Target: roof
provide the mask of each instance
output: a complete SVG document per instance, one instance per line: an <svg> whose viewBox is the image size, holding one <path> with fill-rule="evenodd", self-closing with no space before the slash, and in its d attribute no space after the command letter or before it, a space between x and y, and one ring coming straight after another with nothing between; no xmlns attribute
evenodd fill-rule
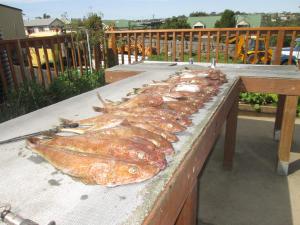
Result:
<svg viewBox="0 0 300 225"><path fill-rule="evenodd" d="M220 16L204 16L200 17L188 17L187 23L189 23L192 28L196 23L200 22L206 26L206 28L214 28L215 26L216 21L220 19L222 17Z"/></svg>
<svg viewBox="0 0 300 225"><path fill-rule="evenodd" d="M221 16L203 16L201 17L189 17L187 21L190 25L192 28L196 23L200 22L206 26L206 28L214 28L217 20L221 19ZM251 14L247 15L236 15L236 19L237 23L242 22L244 21L250 25L250 27L260 27L261 25L262 18L262 14Z"/></svg>
<svg viewBox="0 0 300 225"><path fill-rule="evenodd" d="M24 21L24 26L27 27L45 26L49 26L50 25L56 20L58 20L62 22L63 23L62 21L56 18L50 18L48 19L36 19L28 21Z"/></svg>
<svg viewBox="0 0 300 225"><path fill-rule="evenodd" d="M243 22L245 22L249 24L251 28L252 27L259 27L261 26L262 18L262 14L250 14L248 15L238 15L236 16L237 24Z"/></svg>
<svg viewBox="0 0 300 225"><path fill-rule="evenodd" d="M9 8L15 10L22 11L22 9L17 8L6 5L2 4L0 4L0 8L1 7Z"/></svg>

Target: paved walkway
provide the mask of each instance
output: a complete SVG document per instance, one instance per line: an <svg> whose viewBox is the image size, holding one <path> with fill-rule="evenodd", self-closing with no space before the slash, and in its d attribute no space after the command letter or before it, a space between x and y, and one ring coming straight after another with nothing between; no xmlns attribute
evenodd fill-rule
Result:
<svg viewBox="0 0 300 225"><path fill-rule="evenodd" d="M222 169L223 152L224 134L220 137L200 179L200 189L199 198L200 204L198 217L201 225L300 225L300 160L296 160L291 167L290 174L288 177L278 176L275 172L275 166L277 150L277 142L273 141L272 137L273 131L273 119L267 118L259 118L240 116L238 123L238 132L236 153L233 170L229 172ZM293 149L300 151L300 128L299 121L297 121Z"/></svg>

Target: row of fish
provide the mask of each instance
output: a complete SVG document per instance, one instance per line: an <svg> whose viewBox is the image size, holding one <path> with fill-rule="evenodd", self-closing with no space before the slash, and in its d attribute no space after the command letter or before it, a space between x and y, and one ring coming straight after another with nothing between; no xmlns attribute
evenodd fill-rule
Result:
<svg viewBox="0 0 300 225"><path fill-rule="evenodd" d="M225 74L218 70L210 69L208 70L183 70L163 81L154 81L150 84L145 85L141 88L135 89L119 102L106 101L98 96L102 103L102 107L94 107L95 111L99 112L98 116L76 121L61 119L61 132L73 134L67 135L57 134L41 138L31 138L27 140L27 145L34 151L44 158L59 170L87 184L98 184L108 186L113 186L144 181L154 176L167 166L166 156L175 154L172 143L178 141L177 133L183 131L193 124L189 116L197 112L204 104L217 94L220 86L227 81Z"/></svg>

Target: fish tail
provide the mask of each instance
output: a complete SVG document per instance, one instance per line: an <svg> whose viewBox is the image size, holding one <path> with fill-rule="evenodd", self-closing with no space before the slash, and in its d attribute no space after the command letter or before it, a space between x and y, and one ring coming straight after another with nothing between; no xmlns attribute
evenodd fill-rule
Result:
<svg viewBox="0 0 300 225"><path fill-rule="evenodd" d="M97 97L103 105L105 108L107 105L107 103L105 101L97 91Z"/></svg>
<svg viewBox="0 0 300 225"><path fill-rule="evenodd" d="M59 121L60 121L60 125L64 128L74 128L79 126L79 124L75 122L74 122L71 120L66 119L62 118L60 118Z"/></svg>

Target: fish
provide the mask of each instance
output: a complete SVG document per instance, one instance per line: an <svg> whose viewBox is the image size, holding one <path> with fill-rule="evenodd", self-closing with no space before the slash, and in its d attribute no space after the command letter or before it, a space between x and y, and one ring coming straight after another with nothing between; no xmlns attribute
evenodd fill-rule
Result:
<svg viewBox="0 0 300 225"><path fill-rule="evenodd" d="M166 165L165 155L157 151L149 144L152 142L145 144L136 140L139 138L131 139L117 138L103 138L98 136L96 132L82 135L68 136L54 136L53 138L44 140L39 140L39 142L49 146L58 147L63 147L69 150L73 150L74 151L92 153L104 156L108 156L122 160L128 160L146 162L151 164L156 165L161 169L165 169Z"/></svg>
<svg viewBox="0 0 300 225"><path fill-rule="evenodd" d="M111 128L105 129L103 129L96 132L103 138L128 138L137 137L145 139L153 143L156 147L157 151L159 151L165 154L166 155L170 155L174 154L174 150L172 144L161 136L141 128L133 126L127 125L122 125Z"/></svg>
<svg viewBox="0 0 300 225"><path fill-rule="evenodd" d="M27 139L27 146L50 163L56 168L62 171L62 172L75 178L86 184L96 184L111 187L144 181L151 178L160 172L160 167L146 163L121 160L109 157L100 156L96 154L78 152L69 150L63 147L56 147L50 146L40 143L34 138Z"/></svg>

